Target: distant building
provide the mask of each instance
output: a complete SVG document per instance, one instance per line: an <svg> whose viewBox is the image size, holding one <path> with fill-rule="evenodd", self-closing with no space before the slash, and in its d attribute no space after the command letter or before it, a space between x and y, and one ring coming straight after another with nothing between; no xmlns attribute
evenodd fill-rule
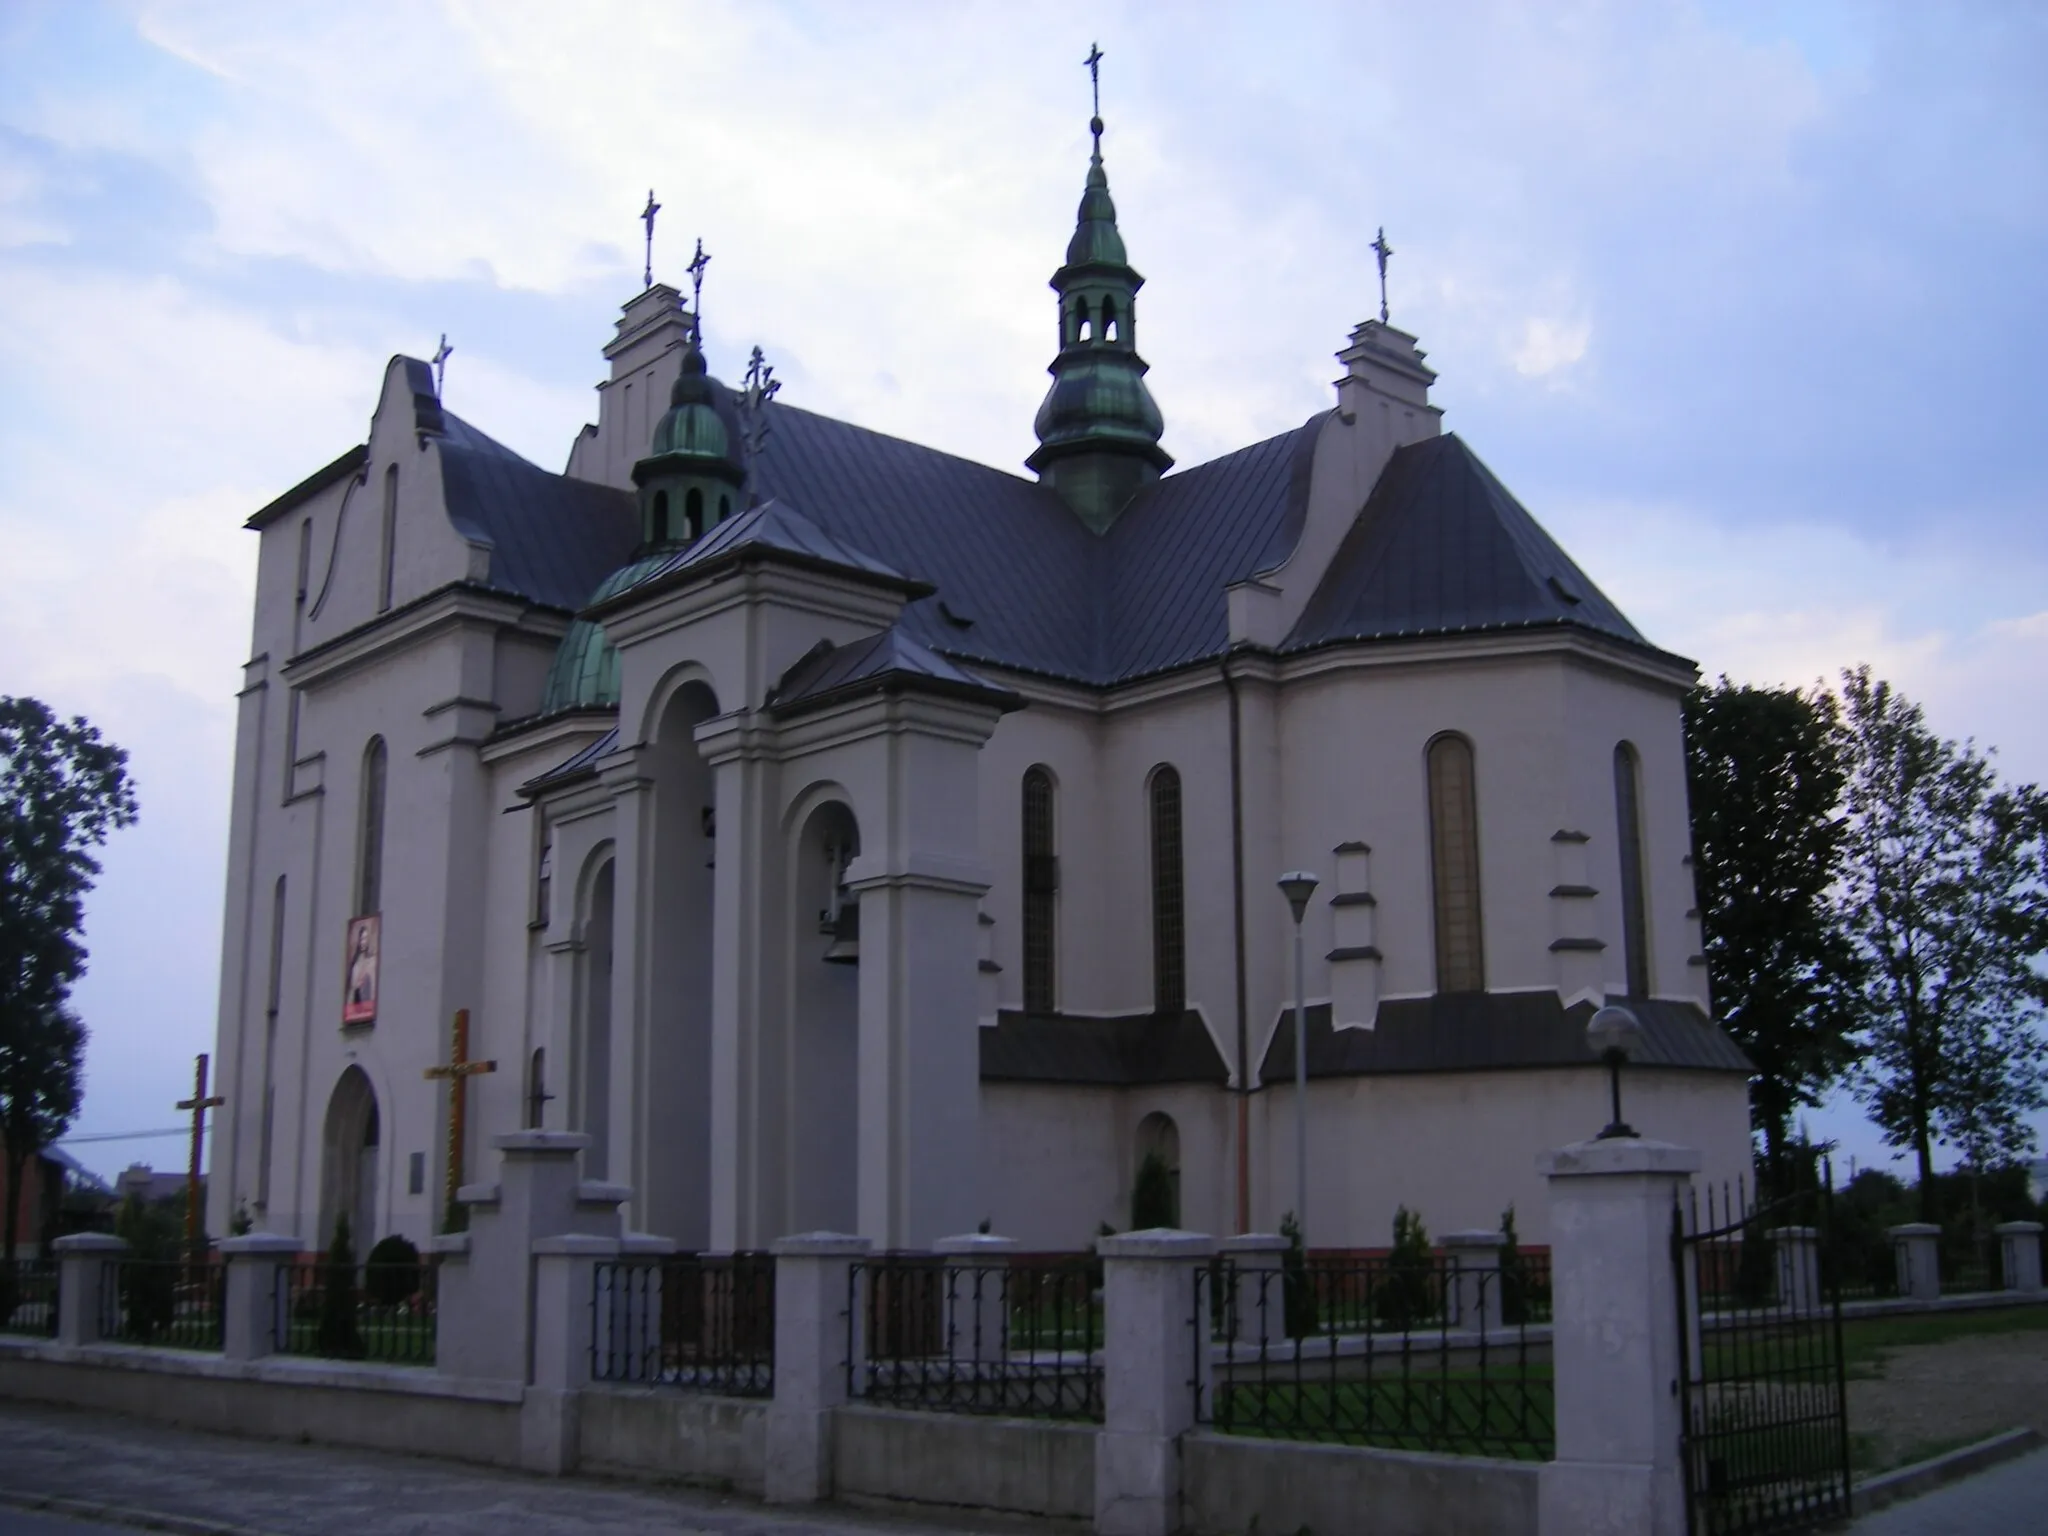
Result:
<svg viewBox="0 0 2048 1536"><path fill-rule="evenodd" d="M399 356L386 367L366 439L249 519L261 542L234 772L209 1230L246 1203L261 1226L322 1245L344 1212L360 1239L437 1229L451 1095L425 1072L448 1058L454 1011L473 1017L466 1177L491 1179L490 1136L530 1125L588 1133L585 1175L630 1185L632 1224L698 1250L761 1248L783 1233L831 1227L902 1248L989 1224L1033 1249L1078 1248L1105 1222L1126 1225L1135 1165L1156 1150L1176 1174L1183 1226L1272 1230L1295 1203L1291 921L1274 879L1303 867L1322 877L1306 916L1311 1240L1326 1247L1385 1244L1396 1203L1420 1209L1433 1230L1492 1226L1512 1202L1525 1238L1544 1239L1539 1153L1607 1122L1606 1077L1583 1040L1593 1010L1624 999L1645 1025L1625 1110L1644 1132L1705 1149L1710 1180L1747 1171L1747 1059L1711 1017L1692 870L1679 702L1697 671L1643 636L1440 418L1417 339L1378 317L1352 330L1329 406L1293 430L1175 471L1136 344L1138 290L1109 194L1099 125L1075 227L1053 279L1055 350L1027 478L720 383L678 290L655 283L623 306L596 412L553 474L446 410L431 366Z"/></svg>
<svg viewBox="0 0 2048 1536"><path fill-rule="evenodd" d="M156 1171L147 1163L130 1164L116 1179L114 1189L117 1200L124 1202L132 1196L145 1205L170 1202L181 1198L186 1194L189 1178L186 1172ZM203 1208L207 1178L203 1173L199 1181Z"/></svg>
<svg viewBox="0 0 2048 1536"><path fill-rule="evenodd" d="M106 1190L104 1184L60 1147L46 1147L26 1164L13 1229L17 1256L39 1257L48 1239L70 1229L65 1212L68 1193ZM0 1174L0 1199L4 1199L4 1174ZM0 1136L0 1155L4 1155L5 1140Z"/></svg>

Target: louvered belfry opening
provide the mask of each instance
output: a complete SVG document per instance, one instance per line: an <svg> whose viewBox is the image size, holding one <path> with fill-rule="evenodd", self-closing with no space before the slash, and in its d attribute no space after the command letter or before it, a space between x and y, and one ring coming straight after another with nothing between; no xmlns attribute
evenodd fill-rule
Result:
<svg viewBox="0 0 2048 1536"><path fill-rule="evenodd" d="M381 912L381 890L388 754L382 736L372 738L365 751L361 786L358 860L355 915L367 915Z"/></svg>
<svg viewBox="0 0 2048 1536"><path fill-rule="evenodd" d="M1631 744L1622 741L1614 750L1614 772L1623 931L1628 996L1639 998L1650 996L1649 956L1643 869L1640 809L1640 772L1638 758Z"/></svg>
<svg viewBox="0 0 2048 1536"><path fill-rule="evenodd" d="M1428 769L1437 984L1439 993L1484 991L1478 843L1473 755L1470 743L1459 735L1443 735L1432 742L1428 750Z"/></svg>
<svg viewBox="0 0 2048 1536"><path fill-rule="evenodd" d="M1024 886L1023 929L1024 1007L1029 1013L1050 1013L1056 1008L1056 951L1055 934L1058 875L1054 822L1054 788L1050 773L1042 767L1033 767L1023 776L1022 821Z"/></svg>
<svg viewBox="0 0 2048 1536"><path fill-rule="evenodd" d="M1179 774L1170 766L1160 766L1152 776L1150 791L1152 902L1154 962L1154 1008L1159 1014L1183 1012L1186 998L1185 923L1181 788Z"/></svg>

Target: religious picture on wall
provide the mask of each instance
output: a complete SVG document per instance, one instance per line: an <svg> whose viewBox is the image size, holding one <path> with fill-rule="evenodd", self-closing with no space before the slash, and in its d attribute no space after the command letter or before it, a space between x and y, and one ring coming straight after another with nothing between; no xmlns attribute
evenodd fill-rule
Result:
<svg viewBox="0 0 2048 1536"><path fill-rule="evenodd" d="M372 1022L376 1018L379 970L380 919L377 913L350 919L347 932L344 1004L342 1022L346 1025Z"/></svg>

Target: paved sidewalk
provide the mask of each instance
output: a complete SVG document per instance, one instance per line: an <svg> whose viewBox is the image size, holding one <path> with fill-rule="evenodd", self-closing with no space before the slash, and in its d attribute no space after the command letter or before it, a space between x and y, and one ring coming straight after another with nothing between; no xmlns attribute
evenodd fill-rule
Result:
<svg viewBox="0 0 2048 1536"><path fill-rule="evenodd" d="M272 1536L621 1536L656 1529L674 1536L878 1536L882 1533L1016 1532L1030 1528L1017 1521L966 1515L921 1519L840 1509L781 1510L709 1491L578 1478L548 1479L388 1454L222 1437L172 1429L114 1415L0 1400L0 1501L45 1495L96 1505L82 1519L133 1524L161 1516Z"/></svg>
<svg viewBox="0 0 2048 1536"><path fill-rule="evenodd" d="M2048 1531L2048 1447L1856 1520L1848 1529L1847 1536L1980 1536L2044 1536Z"/></svg>

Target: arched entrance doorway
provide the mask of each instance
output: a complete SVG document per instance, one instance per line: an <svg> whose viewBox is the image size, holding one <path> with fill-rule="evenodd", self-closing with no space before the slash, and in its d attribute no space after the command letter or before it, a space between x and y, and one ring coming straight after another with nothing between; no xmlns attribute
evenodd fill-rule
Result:
<svg viewBox="0 0 2048 1536"><path fill-rule="evenodd" d="M322 1246L332 1240L339 1219L346 1215L357 1258L361 1258L375 1240L375 1205L380 1135L380 1118L376 1096L366 1072L353 1064L342 1073L330 1097L324 1126L319 1240Z"/></svg>

